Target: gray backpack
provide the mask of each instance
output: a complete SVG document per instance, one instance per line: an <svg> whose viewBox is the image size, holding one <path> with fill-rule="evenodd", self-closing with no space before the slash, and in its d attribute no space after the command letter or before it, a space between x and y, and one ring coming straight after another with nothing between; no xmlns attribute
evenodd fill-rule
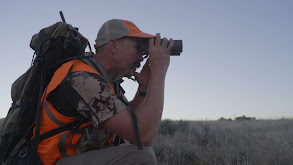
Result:
<svg viewBox="0 0 293 165"><path fill-rule="evenodd" d="M41 163L37 156L37 150L38 142L49 137L44 137L40 136L40 128L41 98L45 88L50 81L54 73L63 63L72 59L78 59L79 57L84 55L85 49L88 44L88 40L84 37L74 28L69 24L62 22L58 22L43 29L38 33L33 36L31 41L30 46L35 51L32 62L31 67L13 83L11 89L12 105L10 108L6 118L0 126L0 164L41 164ZM71 124L62 129L71 129L76 123ZM36 127L34 140L31 140L34 126ZM55 131L48 136L52 136L57 133Z"/></svg>

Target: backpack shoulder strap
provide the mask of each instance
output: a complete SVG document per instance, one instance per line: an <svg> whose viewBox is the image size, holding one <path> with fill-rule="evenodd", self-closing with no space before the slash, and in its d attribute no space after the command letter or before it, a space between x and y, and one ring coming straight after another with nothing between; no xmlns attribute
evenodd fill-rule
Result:
<svg viewBox="0 0 293 165"><path fill-rule="evenodd" d="M99 62L96 59L95 60L93 56L85 56L85 58L81 59L83 62L90 66L94 69L104 77L108 84L110 83L108 76L106 72Z"/></svg>

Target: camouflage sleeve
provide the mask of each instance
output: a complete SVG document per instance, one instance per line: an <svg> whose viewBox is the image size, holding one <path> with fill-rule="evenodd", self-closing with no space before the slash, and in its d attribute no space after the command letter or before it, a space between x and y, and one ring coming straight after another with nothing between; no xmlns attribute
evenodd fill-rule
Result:
<svg viewBox="0 0 293 165"><path fill-rule="evenodd" d="M116 95L112 93L111 89L109 85L102 76L92 73L81 71L83 72L75 72L71 74L71 84L74 89L78 92L81 97L81 99L78 104L77 109L78 112L88 118L92 122L94 126L99 127L100 123L101 123L119 112L126 108L126 105L122 101L118 99Z"/></svg>

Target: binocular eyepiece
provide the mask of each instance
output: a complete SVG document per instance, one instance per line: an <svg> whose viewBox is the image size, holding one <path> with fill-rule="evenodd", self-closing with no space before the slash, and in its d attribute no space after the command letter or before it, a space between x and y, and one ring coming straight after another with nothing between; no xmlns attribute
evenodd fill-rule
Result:
<svg viewBox="0 0 293 165"><path fill-rule="evenodd" d="M174 40L174 44L170 54L172 56L180 56L181 51L182 53L183 48L183 44L182 40ZM148 54L148 49L149 47L148 42L144 42L140 44L139 49L142 53L143 54L149 55ZM160 41L160 44L162 44L163 40L162 38ZM169 45L170 41L168 41L167 45Z"/></svg>

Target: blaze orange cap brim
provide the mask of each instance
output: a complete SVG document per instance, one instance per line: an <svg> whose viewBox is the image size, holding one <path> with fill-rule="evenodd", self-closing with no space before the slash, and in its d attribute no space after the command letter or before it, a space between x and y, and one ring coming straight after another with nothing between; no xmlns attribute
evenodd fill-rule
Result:
<svg viewBox="0 0 293 165"><path fill-rule="evenodd" d="M122 20L124 24L130 32L129 34L125 35L126 36L131 37L146 38L153 38L156 36L149 34L145 33L138 29L138 28L135 24L131 22L126 20Z"/></svg>
<svg viewBox="0 0 293 165"><path fill-rule="evenodd" d="M145 38L153 38L156 36L152 35L146 33L140 32L142 33L132 33L125 36L132 37Z"/></svg>

